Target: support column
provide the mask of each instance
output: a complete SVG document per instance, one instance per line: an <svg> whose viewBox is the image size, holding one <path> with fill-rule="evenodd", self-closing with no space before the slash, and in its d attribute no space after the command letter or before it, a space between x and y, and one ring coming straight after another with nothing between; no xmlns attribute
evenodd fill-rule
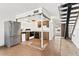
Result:
<svg viewBox="0 0 79 59"><path fill-rule="evenodd" d="M41 13L41 48L45 47L44 46L43 41L43 21L42 17L43 15Z"/></svg>

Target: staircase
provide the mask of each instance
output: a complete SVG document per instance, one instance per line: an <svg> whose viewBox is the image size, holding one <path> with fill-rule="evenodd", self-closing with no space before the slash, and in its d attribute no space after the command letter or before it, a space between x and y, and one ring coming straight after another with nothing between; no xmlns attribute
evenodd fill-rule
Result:
<svg viewBox="0 0 79 59"><path fill-rule="evenodd" d="M64 38L67 39L72 39L72 35L74 31L76 24L79 12L79 4L77 3L65 3L67 4L63 4L59 6L59 11L61 20L61 24L66 24L65 27L65 33Z"/></svg>

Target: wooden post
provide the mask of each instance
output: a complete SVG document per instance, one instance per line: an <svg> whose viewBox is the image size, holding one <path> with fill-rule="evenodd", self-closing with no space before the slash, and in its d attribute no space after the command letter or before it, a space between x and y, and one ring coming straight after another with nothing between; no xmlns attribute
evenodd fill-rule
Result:
<svg viewBox="0 0 79 59"><path fill-rule="evenodd" d="M43 21L42 17L43 15L41 13L41 48L43 48L44 47L43 42Z"/></svg>

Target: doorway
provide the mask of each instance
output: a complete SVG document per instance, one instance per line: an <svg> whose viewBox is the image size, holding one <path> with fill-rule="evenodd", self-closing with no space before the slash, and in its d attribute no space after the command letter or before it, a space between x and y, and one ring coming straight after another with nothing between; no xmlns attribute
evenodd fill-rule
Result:
<svg viewBox="0 0 79 59"><path fill-rule="evenodd" d="M26 41L26 38L25 33L22 33L22 42Z"/></svg>
<svg viewBox="0 0 79 59"><path fill-rule="evenodd" d="M61 24L61 37L64 37L65 33L65 25L67 24Z"/></svg>

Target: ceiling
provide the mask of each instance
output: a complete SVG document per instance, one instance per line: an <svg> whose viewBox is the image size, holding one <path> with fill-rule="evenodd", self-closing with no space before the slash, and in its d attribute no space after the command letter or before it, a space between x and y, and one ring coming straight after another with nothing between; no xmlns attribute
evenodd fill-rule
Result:
<svg viewBox="0 0 79 59"><path fill-rule="evenodd" d="M41 7L45 8L49 14L55 17L55 18L59 18L59 14L58 7L60 4L56 3L0 3L0 20L2 20L10 18L13 19L11 18L15 18L16 15L26 12L30 10L35 9Z"/></svg>

